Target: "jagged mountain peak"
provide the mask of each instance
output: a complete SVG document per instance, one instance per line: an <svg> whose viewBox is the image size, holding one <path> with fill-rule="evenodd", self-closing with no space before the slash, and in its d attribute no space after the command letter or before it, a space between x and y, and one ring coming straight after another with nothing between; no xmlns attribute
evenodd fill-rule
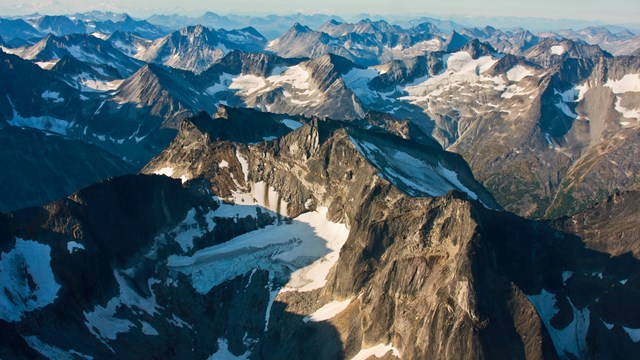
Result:
<svg viewBox="0 0 640 360"><path fill-rule="evenodd" d="M449 52L453 52L456 51L470 41L465 37L456 31L453 31L451 35L448 39L445 45L445 51Z"/></svg>
<svg viewBox="0 0 640 360"><path fill-rule="evenodd" d="M178 30L178 34L182 36L188 36L192 35L197 36L206 36L216 31L200 24L195 24L197 25L189 26L185 27Z"/></svg>
<svg viewBox="0 0 640 360"><path fill-rule="evenodd" d="M49 34L37 43L18 52L18 55L25 59L39 61L48 61L60 59L66 56L70 56L87 63L101 67L105 65L117 69L120 78L130 75L138 69L142 64L136 60L125 55L108 42L88 34L71 34L58 37L52 34Z"/></svg>
<svg viewBox="0 0 640 360"><path fill-rule="evenodd" d="M540 42L529 49L523 54L526 58L542 66L547 67L560 63L565 58L587 59L596 62L602 58L610 58L613 56L596 45L589 45L585 43L568 39L557 40L550 38L542 38Z"/></svg>
<svg viewBox="0 0 640 360"><path fill-rule="evenodd" d="M257 38L265 39L264 37L255 27L251 26L247 26L240 29L237 31L249 34Z"/></svg>
<svg viewBox="0 0 640 360"><path fill-rule="evenodd" d="M29 23L22 19L6 19L2 18L0 21L0 34L4 39L5 41L9 42L13 40L22 40L42 37L42 32L35 28Z"/></svg>
<svg viewBox="0 0 640 360"><path fill-rule="evenodd" d="M302 33L314 31L311 28L298 22L295 22L289 30L295 33Z"/></svg>
<svg viewBox="0 0 640 360"><path fill-rule="evenodd" d="M473 59L477 59L483 56L490 56L497 52L488 44L482 42L476 38L475 38L468 42L458 49L458 51L466 51L471 55Z"/></svg>
<svg viewBox="0 0 640 360"><path fill-rule="evenodd" d="M81 21L73 20L66 16L60 15L45 15L43 16L34 18L30 21L34 27L44 33L52 33L61 36L76 33L84 33L86 30L86 25Z"/></svg>
<svg viewBox="0 0 640 360"><path fill-rule="evenodd" d="M340 74L345 74L349 71L354 68L364 68L357 65L348 59L336 54L329 53L315 58L308 61L309 66L314 67L312 68L329 66Z"/></svg>
<svg viewBox="0 0 640 360"><path fill-rule="evenodd" d="M440 34L441 30L434 24L430 22L422 22L412 27L411 30L414 32L418 32L432 34Z"/></svg>
<svg viewBox="0 0 640 360"><path fill-rule="evenodd" d="M487 76L499 76L505 74L510 70L517 66L522 66L526 68L540 68L539 66L528 61L520 57L510 54L506 54L495 63L487 72Z"/></svg>
<svg viewBox="0 0 640 360"><path fill-rule="evenodd" d="M95 78L93 79L110 80L120 79L121 75L118 70L108 65L91 65L81 61L71 56L63 56L50 70L55 73L69 76L70 83L72 83L74 78L80 75Z"/></svg>
<svg viewBox="0 0 640 360"><path fill-rule="evenodd" d="M232 50L255 51L261 50L266 43L266 39L259 34L255 29L234 30L230 31L210 29L201 25L196 25L183 28L155 41L144 50L137 57L146 61L160 63L176 68L201 73Z"/></svg>
<svg viewBox="0 0 640 360"><path fill-rule="evenodd" d="M173 176L191 178L201 176L193 171L200 167L197 163L187 164L184 159L177 160L184 155L180 148L185 147L187 142L196 142L202 146L216 147L215 141L237 141L250 143L262 138L279 138L281 150L294 162L301 161L294 156L302 152L306 152L312 157L321 155L320 149L327 146L327 142L338 143L358 152L361 160L354 159L350 161L365 161L378 169L380 178L388 180L403 191L413 196L441 196L453 189L468 193L469 198L478 199L488 206L494 208L500 208L491 196L474 178L464 160L457 155L445 152L439 146L418 144L394 135L373 131L363 130L346 122L314 119L310 121L300 118L293 120L285 116L265 113L260 114L252 110L231 108L220 106L213 119L203 113L190 120L181 128L181 132L169 148L149 165L145 171L152 172L169 166L174 169ZM425 183L421 185L410 182L408 176L414 171L420 171ZM245 135L236 129L246 128L247 122L253 122L252 130ZM208 162L205 151L199 161ZM288 128L292 123L299 123L295 127ZM206 140L195 140L206 135ZM190 133L196 130L196 136ZM298 150L284 150L288 148Z"/></svg>
<svg viewBox="0 0 640 360"><path fill-rule="evenodd" d="M273 70L280 66L287 66L294 65L302 61L298 59L285 59L281 58L276 55L267 53L256 53L237 50L233 50L218 60L208 69L202 73L202 77L207 79L213 76L217 79L222 73L233 74L250 74L263 77L271 76Z"/></svg>

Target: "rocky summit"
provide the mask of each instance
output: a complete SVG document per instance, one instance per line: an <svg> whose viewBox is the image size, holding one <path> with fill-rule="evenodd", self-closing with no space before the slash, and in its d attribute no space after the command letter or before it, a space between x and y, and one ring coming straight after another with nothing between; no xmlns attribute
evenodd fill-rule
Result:
<svg viewBox="0 0 640 360"><path fill-rule="evenodd" d="M466 17L465 24L428 17L357 19L305 14L259 16L207 13L199 17L157 14L143 20L111 12L96 11L66 15L27 15L0 19L0 359L598 359L637 359L640 352L640 177L640 60L634 28L590 25L566 30L546 24L543 30L498 26L504 19L485 27Z"/></svg>

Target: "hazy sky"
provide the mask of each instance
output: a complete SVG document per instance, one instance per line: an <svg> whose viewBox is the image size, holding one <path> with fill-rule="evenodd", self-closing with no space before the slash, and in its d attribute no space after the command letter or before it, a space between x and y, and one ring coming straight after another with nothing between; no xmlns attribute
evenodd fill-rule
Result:
<svg viewBox="0 0 640 360"><path fill-rule="evenodd" d="M308 13L326 13L338 15L363 13L395 15L406 14L415 17L422 15L437 15L444 17L450 15L467 16L515 16L596 20L612 23L640 23L640 0L528 0L524 1L508 0L465 0L461 1L441 0L412 0L408 1L390 0L300 0L296 1L274 0L229 0L221 1L181 0L114 0L103 2L94 2L83 0L48 0L40 1L18 0L2 0L0 4L0 12L6 15L24 14L33 12L54 13L69 13L92 9L129 12L134 15L143 17L155 13L181 13L190 15L199 14L207 10L222 13L234 13L257 14L275 13L279 14L299 12Z"/></svg>

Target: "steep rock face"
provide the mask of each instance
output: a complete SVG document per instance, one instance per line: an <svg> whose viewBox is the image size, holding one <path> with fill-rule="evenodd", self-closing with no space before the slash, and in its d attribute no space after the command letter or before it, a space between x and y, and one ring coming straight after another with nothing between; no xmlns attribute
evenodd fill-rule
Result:
<svg viewBox="0 0 640 360"><path fill-rule="evenodd" d="M121 78L129 76L141 67L142 63L125 55L106 41L87 34L75 34L58 37L49 34L37 43L31 46L22 49L16 50L16 54L27 60L42 61L50 61L60 59L66 56L74 57L76 59L90 64L99 66L106 65L116 69L119 73Z"/></svg>
<svg viewBox="0 0 640 360"><path fill-rule="evenodd" d="M196 25L181 29L155 41L144 50L136 55L137 58L148 62L160 63L172 67L199 73L209 68L216 60L220 59L231 50L260 51L266 43L266 39L255 30L250 28L230 31L209 29L201 25Z"/></svg>
<svg viewBox="0 0 640 360"><path fill-rule="evenodd" d="M91 81L108 83L110 81L116 80L122 77L119 72L115 68L108 65L91 65L76 59L70 56L65 56L55 63L55 64L50 70L59 75L66 80L66 82L72 86L76 86L82 89L82 84L88 80Z"/></svg>
<svg viewBox="0 0 640 360"><path fill-rule="evenodd" d="M531 48L529 59L510 55L496 56L490 47L474 39L456 53L435 53L425 59L417 58L418 65L403 69L398 63L350 73L345 76L347 84L361 100L365 109L389 113L401 119L409 119L424 132L432 134L445 148L463 154L476 175L505 208L527 217L554 217L573 214L617 190L634 190L636 186L633 157L621 154L623 148L635 153L638 101L636 84L637 62L635 57L611 57L596 48L565 41L555 42L548 39ZM432 63L441 63L441 70L426 70ZM413 69L424 75L418 79L413 79ZM548 68L543 55L555 65ZM611 160L625 164L620 169Z"/></svg>
<svg viewBox="0 0 640 360"><path fill-rule="evenodd" d="M0 19L0 35L6 42L10 41L14 39L29 39L36 38L43 35L39 31L25 21L21 19Z"/></svg>
<svg viewBox="0 0 640 360"><path fill-rule="evenodd" d="M29 209L2 217L2 246L4 258L26 244L46 250L41 259L40 273L26 259L24 276L30 276L37 287L44 288L42 273L52 272L53 294L48 295L27 289L26 294L39 301L47 300L54 303L44 310L38 309L30 313L18 313L17 319L11 311L20 309L20 302L15 293L6 304L14 306L3 309L3 321L21 324L15 327L30 346L49 358L52 354L75 352L79 355L91 353L93 357L107 358L123 352L135 357L165 354L181 354L175 342L192 344L180 330L184 323L174 312L179 305L168 311L157 307L152 281L146 282L152 275L144 275L151 264L148 260L137 260L140 253L148 252L156 234L178 224L197 198L181 187L179 182L160 177L124 177L88 188L71 197L40 208ZM137 328L130 338L109 346L107 341L116 339L119 333L126 332L131 327ZM175 327L172 340L159 342L157 336L148 336ZM141 316L135 324L125 319L131 316L134 306ZM18 346L14 351L25 356L33 349ZM134 269L126 275L117 270L131 265ZM25 254L16 264L31 256L36 259L37 253ZM44 321L39 316L42 310L52 321ZM13 292L21 288L5 283ZM24 281L16 272L14 282ZM11 267L3 267L3 276L6 271L11 271ZM145 344L144 350L133 344ZM56 344L48 348L43 343ZM117 306L119 314L115 316Z"/></svg>
<svg viewBox="0 0 640 360"><path fill-rule="evenodd" d="M443 358L555 358L555 352L544 326L520 289L514 286L491 265L491 250L486 250L474 209L469 204L449 196L433 201L418 201L398 197L393 191L380 187L371 193L356 216L359 220L351 230L350 238L343 249L339 263L332 272L323 296L328 299L356 298L359 311L355 318L342 320L360 322L362 334L347 332L344 337L362 336L364 344L392 343L401 350L402 358L417 359L437 353ZM497 339L502 339L503 346L496 346ZM517 316L518 311L526 315Z"/></svg>
<svg viewBox="0 0 640 360"><path fill-rule="evenodd" d="M497 50L503 53L515 55L519 55L530 48L535 45L540 41L539 37L526 30L520 29L516 29L512 31L503 31L489 26L482 28L463 29L459 32L464 35L472 38L476 38L483 42L488 43Z"/></svg>
<svg viewBox="0 0 640 360"><path fill-rule="evenodd" d="M628 31L622 31L614 33L605 27L588 27L577 31L571 30L562 30L552 33L543 35L546 36L562 37L578 41L583 41L591 45L597 45L616 56L631 54L640 44L640 37Z"/></svg>
<svg viewBox="0 0 640 360"><path fill-rule="evenodd" d="M414 111L405 114L425 131L430 133L446 148L463 155L478 177L506 208L530 216L545 209L544 198L549 196L548 184L550 179L555 183L556 171L537 163L538 159L528 158L534 148L537 157L553 157L552 163L561 169L569 166L565 155L550 149L537 124L542 106L539 98L547 89L548 80L540 76L542 72L534 66L520 62L510 57L499 59L493 57L489 48L476 41L471 41L462 51L445 55L444 71L403 87L409 95L399 98L425 112L428 119L415 118ZM522 171L535 166L536 171Z"/></svg>
<svg viewBox="0 0 640 360"><path fill-rule="evenodd" d="M575 234L581 237L589 248L618 256L630 252L637 258L640 257L640 231L638 227L638 207L640 196L639 191L629 191L611 195L601 202L575 214L570 217L566 217L553 221L553 226L561 230Z"/></svg>
<svg viewBox="0 0 640 360"><path fill-rule="evenodd" d="M135 58L138 54L142 53L145 50L151 45L152 41L136 35L129 33L121 31L117 31L108 36L107 41L113 46L128 56Z"/></svg>
<svg viewBox="0 0 640 360"><path fill-rule="evenodd" d="M199 98L190 96L189 81L193 79L193 74L152 64L147 64L120 85L112 97L97 102L97 108L78 124L79 135L84 136L88 132L88 137L103 147L141 166L168 145L175 135L182 119L193 114L193 108L200 109Z"/></svg>
<svg viewBox="0 0 640 360"><path fill-rule="evenodd" d="M31 20L31 24L37 29L46 34L50 33L57 36L61 36L78 33L86 33L86 26L83 22L76 20L75 21L65 16L56 16L46 15L44 16L38 17Z"/></svg>
<svg viewBox="0 0 640 360"><path fill-rule="evenodd" d="M150 115L156 116L167 119L174 118L176 114L185 110L189 111L196 99L191 99L187 86L188 81L193 79L192 74L169 69L152 64L147 64L135 74L120 85L114 101L120 103L132 103L139 107L150 108Z"/></svg>
<svg viewBox="0 0 640 360"><path fill-rule="evenodd" d="M0 121L17 126L29 126L64 134L71 121L80 117L83 107L79 92L49 72L42 69L36 65L21 59L17 56L0 52L0 75L4 80L0 86Z"/></svg>
<svg viewBox="0 0 640 360"><path fill-rule="evenodd" d="M204 92L221 104L254 108L267 112L349 119L363 118L365 114L357 97L346 85L342 75L357 67L347 59L334 55L325 55L312 60L294 59L284 59L271 55L247 54L232 52L201 75Z"/></svg>
<svg viewBox="0 0 640 360"><path fill-rule="evenodd" d="M403 29L396 25L391 25L384 21L372 21L367 18L355 24L340 23L333 21L327 22L316 31L306 26L296 24L283 34L269 43L266 49L274 52L284 57L308 57L313 58L329 54L334 54L348 59L359 65L364 66L376 65L397 59L406 59L425 54L431 51L441 50L444 39L419 26L409 29Z"/></svg>
<svg viewBox="0 0 640 360"><path fill-rule="evenodd" d="M335 324L360 323L360 328L338 327L345 339L362 338L366 344L391 343L399 348L403 358L417 359L437 353L446 358L580 358L623 356L638 344L628 340L623 351L606 344L618 335L604 330L613 315L608 306L624 306L616 296L627 292L626 303L636 297L633 290L622 290L618 281L627 282L614 271L606 275L598 275L599 269L626 268L624 259L609 260L607 255L585 250L577 239L503 213L499 214L471 206L452 197L441 198L431 202L401 199L381 188L377 196L367 198L347 241L323 291L324 299L357 298L360 313L345 314ZM577 336L570 341L563 338L562 332L574 332ZM611 286L618 295L608 295L600 286ZM638 263L631 260L632 265L626 271L638 272ZM585 298L586 288L597 292L601 298L594 294ZM626 326L633 326L637 320L629 320ZM391 208L403 210L397 214Z"/></svg>
<svg viewBox="0 0 640 360"><path fill-rule="evenodd" d="M453 52L457 51L470 41L469 40L469 39L463 36L459 33L455 31L452 32L452 33L445 44L445 46L444 50L447 52Z"/></svg>
<svg viewBox="0 0 640 360"><path fill-rule="evenodd" d="M632 339L640 323L631 308L637 300L639 263L583 249L580 239L507 213L489 210L478 201L468 201L474 195L486 205L492 200L464 169L455 165L455 159L436 147L418 148L422 154L406 152L399 138L351 128L348 124L314 121L276 139L255 144L223 141L241 134L220 122L233 120L233 111L222 108L217 119L186 120L175 142L144 170L182 178L184 182L156 176L123 177L92 187L58 203L0 217L3 256L14 256L26 246L51 248L51 266L59 297L44 296L36 309L29 308L6 321L11 334L24 337L29 347L44 352L43 344L100 358L143 352L147 356L207 357L214 353L257 358L349 358L375 347L389 357L418 358L440 353L445 358L551 358L628 357L639 349ZM414 185L403 180L403 165L411 158L422 161L430 181L416 176ZM278 116L255 122L256 136L269 135L292 123ZM407 192L421 188L446 196L410 197ZM381 163L377 153L386 152L388 164ZM433 159L457 176L434 166ZM36 319L60 319L44 325ZM76 271L59 264L77 264Z"/></svg>
<svg viewBox="0 0 640 360"><path fill-rule="evenodd" d="M119 31L128 33L148 39L156 39L167 34L167 30L163 27L152 24L145 20L140 20L134 19L127 14L122 14L116 15L116 18L110 19L104 19L99 17L92 17L90 12L84 20L87 26L88 31L93 32L98 32L106 34L112 34Z"/></svg>
<svg viewBox="0 0 640 360"><path fill-rule="evenodd" d="M598 201L605 199L611 194L618 191L627 191L640 189L640 181L636 175L639 170L636 159L640 152L640 128L636 127L628 129L623 129L617 134L587 149L584 153L572 166L561 182L546 215L548 217L567 215L588 207Z"/></svg>
<svg viewBox="0 0 640 360"><path fill-rule="evenodd" d="M342 201L352 197L337 179L355 177L354 170L340 168L343 174L336 170L335 176L321 175L317 178L306 177L324 173L320 149L337 149L341 151L358 149L365 161L378 168L379 174L409 194L424 196L440 196L453 189L465 192L472 198L479 200L492 209L498 207L491 195L476 182L468 167L459 156L444 151L436 145L420 145L390 134L362 130L342 122L314 120L312 124L299 128L302 124L293 125L291 120L274 117L253 119L256 128L266 136L278 135L273 125L286 130L282 123L298 129L280 140L261 143L251 149L257 152L247 160L250 167L259 165L253 161L261 151L277 152L279 161L271 160L269 165L262 160L259 167L261 175L268 178L250 179L255 183L263 181L268 184L278 184L283 197L296 214L305 208L304 204L308 199L308 190L296 193L300 187L300 182L313 184L313 189L323 196L319 203L331 203L336 196ZM211 150L221 145L216 140L225 134L224 128L216 124L216 119L209 119L205 116L186 122L176 140L144 169L144 173L154 173L170 167L174 178L204 177L214 184L219 171L223 173L234 170L230 167L203 166L198 163L217 151ZM418 181L414 182L409 179L411 171L425 171L425 183ZM228 189L215 189L222 196L229 196L236 188L232 187ZM242 127L242 118L229 117L226 121ZM281 169L285 164L293 170L290 175L269 169ZM232 176L237 179L243 174L236 174ZM193 161L196 154L201 161ZM286 177L274 179L270 176ZM346 156L340 152L340 159ZM299 179L285 179L292 176ZM338 181L334 184L325 181ZM302 182L301 176L307 178Z"/></svg>
<svg viewBox="0 0 640 360"><path fill-rule="evenodd" d="M433 76L442 71L443 67L442 55L436 53L431 53L424 56L419 56L411 59L403 60L396 60L382 66L385 72L373 78L367 85L372 89L383 91L393 90L396 86L411 83L420 78L428 75Z"/></svg>
<svg viewBox="0 0 640 360"><path fill-rule="evenodd" d="M206 71L201 76L206 79L225 74L233 74L231 75L248 74L263 77L267 77L271 75L276 68L281 67L293 66L300 62L300 59L284 59L271 54L259 53L251 53L234 50L215 63Z"/></svg>
<svg viewBox="0 0 640 360"><path fill-rule="evenodd" d="M566 58L592 58L611 57L611 55L604 51L599 46L585 45L567 39L563 39L559 41L549 38L545 38L525 52L523 56L529 60L544 67L549 67L557 64Z"/></svg>

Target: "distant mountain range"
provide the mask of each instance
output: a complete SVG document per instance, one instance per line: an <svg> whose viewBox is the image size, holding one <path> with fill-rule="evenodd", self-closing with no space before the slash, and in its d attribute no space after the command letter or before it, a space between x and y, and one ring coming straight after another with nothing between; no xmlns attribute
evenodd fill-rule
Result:
<svg viewBox="0 0 640 360"><path fill-rule="evenodd" d="M207 13L197 18L159 14L142 21L123 14L91 12L66 16L36 15L0 20L0 328L0 358L106 359L115 358L290 359L442 358L489 359L635 359L640 352L640 230L640 48L632 31L603 27L539 32L520 28L476 27L430 18L400 21L364 18L350 21L325 15L242 16Z"/></svg>
<svg viewBox="0 0 640 360"><path fill-rule="evenodd" d="M153 40L128 32L46 35L31 45L13 48L5 44L2 50L20 56L6 58L27 72L37 85L31 85L30 106L26 108L25 96L10 88L3 119L9 124L35 127L87 140L141 166L169 143L182 120L204 110L213 115L219 104L260 109L271 112L349 120L365 119L371 111L407 120L445 147L465 155L475 173L507 209L528 216L561 215L583 208L616 190L633 189L635 177L626 172L612 180L604 180L608 162L598 160L603 169L594 167L589 151L635 128L637 105L633 103L633 85L616 86L600 84L627 84L636 72L637 58L617 57L588 42L635 45L632 32L613 33L604 28L591 28L578 32L534 34L525 30L504 31L492 27L459 29L447 34L431 23L422 23L407 29L382 21L362 20L356 23L343 23L331 18L314 30L298 23L269 43L256 29L218 30L199 25L186 27ZM497 126L508 132L513 121L520 121L524 145L514 143L506 148ZM88 16L74 16L76 23L127 23L130 17L90 20ZM534 176L525 176L511 166L522 161L534 161L528 166L541 168ZM599 130L582 130L580 119L589 119L589 127ZM597 186L585 183L585 171L593 176ZM67 24L60 16L45 21ZM612 95L587 95L610 90ZM490 123L478 120L478 116L494 119ZM579 198L576 186L585 187ZM531 197L516 193L523 188ZM505 177L513 184L505 188ZM506 161L495 161L510 154Z"/></svg>

